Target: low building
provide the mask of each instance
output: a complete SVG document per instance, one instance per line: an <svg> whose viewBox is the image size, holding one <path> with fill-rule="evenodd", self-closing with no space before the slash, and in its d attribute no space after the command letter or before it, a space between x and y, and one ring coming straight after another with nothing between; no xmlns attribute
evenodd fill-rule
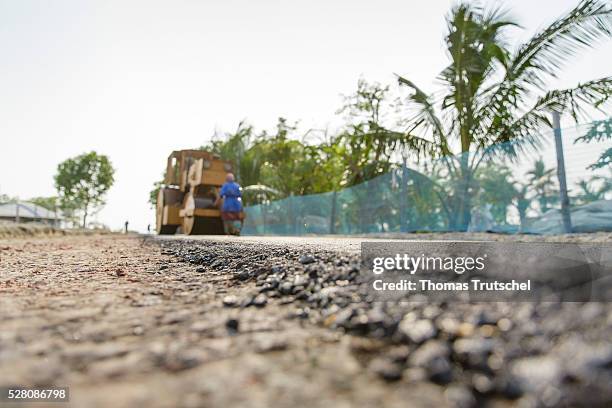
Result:
<svg viewBox="0 0 612 408"><path fill-rule="evenodd" d="M44 223L56 227L60 227L63 219L61 213L48 210L45 208L30 202L15 201L17 202L0 203L0 220L18 222L16 223L37 222Z"/></svg>

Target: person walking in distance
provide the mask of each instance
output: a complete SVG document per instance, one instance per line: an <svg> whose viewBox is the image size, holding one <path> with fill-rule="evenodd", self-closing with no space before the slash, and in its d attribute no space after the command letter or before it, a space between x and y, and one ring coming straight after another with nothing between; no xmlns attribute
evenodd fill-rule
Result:
<svg viewBox="0 0 612 408"><path fill-rule="evenodd" d="M221 188L218 198L223 200L221 212L225 234L239 235L242 227L243 213L241 193L241 188L238 183L235 182L234 176L231 172L226 175L226 181Z"/></svg>

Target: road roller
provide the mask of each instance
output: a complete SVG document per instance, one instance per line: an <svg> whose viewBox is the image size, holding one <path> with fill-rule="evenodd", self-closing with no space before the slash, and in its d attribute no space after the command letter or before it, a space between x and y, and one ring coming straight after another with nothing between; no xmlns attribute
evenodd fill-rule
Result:
<svg viewBox="0 0 612 408"><path fill-rule="evenodd" d="M209 235L224 234L223 222L220 209L217 205L220 188L225 181L226 174L232 171L232 166L230 162L222 160L219 156L205 151L195 150L182 150L173 152L168 158L165 178L157 196L156 211L156 229L158 234L173 234L180 232L190 235L204 234Z"/></svg>

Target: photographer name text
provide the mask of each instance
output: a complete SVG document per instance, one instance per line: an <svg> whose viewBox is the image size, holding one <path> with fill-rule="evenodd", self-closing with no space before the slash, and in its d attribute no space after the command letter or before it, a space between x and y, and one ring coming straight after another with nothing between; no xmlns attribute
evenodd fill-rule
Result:
<svg viewBox="0 0 612 408"><path fill-rule="evenodd" d="M380 276L384 273L404 273L411 276L419 272L450 272L456 275L462 275L467 272L483 272L486 268L487 254L477 257L467 256L427 256L423 253L419 256L411 256L407 254L398 254L390 257L377 257L372 260L371 271L375 276ZM377 291L420 291L424 292L445 291L531 291L531 280L519 281L514 280L504 281L473 279L466 281L447 281L441 282L429 279L403 279L395 281L386 281L382 279L377 279L372 282L373 289Z"/></svg>
<svg viewBox="0 0 612 408"><path fill-rule="evenodd" d="M409 280L401 280L397 282L386 282L381 279L372 282L373 290L380 291L470 291L531 291L531 280L520 282L514 280L507 282L503 281L482 281L478 279L474 279L469 282L435 282L431 280L421 279L417 281Z"/></svg>

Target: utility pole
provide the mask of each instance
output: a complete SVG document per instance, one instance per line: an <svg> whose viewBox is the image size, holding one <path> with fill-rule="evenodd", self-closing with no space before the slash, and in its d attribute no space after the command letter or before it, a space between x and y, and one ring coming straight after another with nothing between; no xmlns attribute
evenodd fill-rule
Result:
<svg viewBox="0 0 612 408"><path fill-rule="evenodd" d="M552 112L556 151L557 165L557 173L559 182L560 192L559 190L561 205L561 214L565 233L572 233L572 228L570 206L567 188L566 175L564 161L564 156L560 123L560 112Z"/></svg>
<svg viewBox="0 0 612 408"><path fill-rule="evenodd" d="M408 218L407 210L408 208L407 198L408 187L407 189L408 177L407 158L403 155L402 167L400 191L400 232L408 232Z"/></svg>
<svg viewBox="0 0 612 408"><path fill-rule="evenodd" d="M332 203L331 207L330 224L329 233L331 234L335 234L336 232L335 223L336 225L337 209L337 190L334 190L331 197Z"/></svg>

